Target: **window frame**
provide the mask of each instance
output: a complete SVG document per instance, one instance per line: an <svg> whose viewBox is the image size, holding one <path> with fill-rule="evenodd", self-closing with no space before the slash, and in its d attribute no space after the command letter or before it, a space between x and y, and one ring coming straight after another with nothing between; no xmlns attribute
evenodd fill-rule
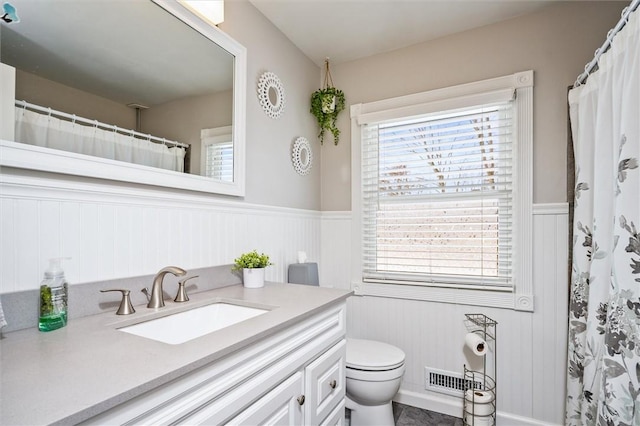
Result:
<svg viewBox="0 0 640 426"><path fill-rule="evenodd" d="M356 295L364 295L516 309L522 311L533 311L532 264L532 189L533 101L533 71L529 70L501 77L378 101L351 105L352 207L352 288ZM516 91L514 103L513 192L513 281L511 287L502 289L479 286L471 288L455 284L439 283L435 285L420 283L407 283L399 284L362 282L362 227L361 126L365 123L436 112L487 102L494 96L504 96L503 91Z"/></svg>

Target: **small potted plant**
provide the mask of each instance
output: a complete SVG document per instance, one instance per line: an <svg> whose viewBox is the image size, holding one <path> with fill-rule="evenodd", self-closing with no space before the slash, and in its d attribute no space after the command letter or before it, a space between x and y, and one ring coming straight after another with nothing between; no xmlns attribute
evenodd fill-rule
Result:
<svg viewBox="0 0 640 426"><path fill-rule="evenodd" d="M255 250L245 253L234 260L233 272L242 270L243 274L243 285L247 288L259 288L264 286L264 282L265 268L272 264L268 255L264 254L265 253L260 254Z"/></svg>

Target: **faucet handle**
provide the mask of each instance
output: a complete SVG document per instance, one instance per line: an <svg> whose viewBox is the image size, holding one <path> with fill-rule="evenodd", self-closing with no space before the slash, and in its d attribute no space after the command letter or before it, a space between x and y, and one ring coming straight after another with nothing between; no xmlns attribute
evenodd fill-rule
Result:
<svg viewBox="0 0 640 426"><path fill-rule="evenodd" d="M109 289L107 290L99 290L104 293L109 292L118 291L122 293L122 298L118 309L116 313L118 315L127 315L135 313L135 310L131 302L130 297L130 290L122 289Z"/></svg>
<svg viewBox="0 0 640 426"><path fill-rule="evenodd" d="M188 296L186 292L185 285L188 280L199 277L200 276L197 275L185 278L184 278L178 281L178 286L179 286L177 294L174 300L176 302L185 302L189 300Z"/></svg>
<svg viewBox="0 0 640 426"><path fill-rule="evenodd" d="M147 302L149 302L151 297L149 296L151 296L147 287L144 287L141 291L145 296L147 300Z"/></svg>

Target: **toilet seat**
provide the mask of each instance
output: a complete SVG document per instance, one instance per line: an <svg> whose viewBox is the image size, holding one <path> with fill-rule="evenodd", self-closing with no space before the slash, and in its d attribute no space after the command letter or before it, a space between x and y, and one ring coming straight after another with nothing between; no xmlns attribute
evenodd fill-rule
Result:
<svg viewBox="0 0 640 426"><path fill-rule="evenodd" d="M405 360L405 353L397 347L382 342L359 339L347 339L346 364L347 369L366 371L387 371L397 369L403 365Z"/></svg>
<svg viewBox="0 0 640 426"><path fill-rule="evenodd" d="M405 365L403 364L396 368L391 370L381 370L373 371L361 370L347 367L345 370L347 380L352 379L367 382L386 382L401 378L404 374L405 370Z"/></svg>

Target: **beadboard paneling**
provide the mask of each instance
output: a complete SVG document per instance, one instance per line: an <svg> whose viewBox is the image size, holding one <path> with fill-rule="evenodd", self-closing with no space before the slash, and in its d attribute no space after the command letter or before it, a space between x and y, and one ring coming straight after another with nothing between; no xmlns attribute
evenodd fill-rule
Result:
<svg viewBox="0 0 640 426"><path fill-rule="evenodd" d="M239 253L255 248L270 254L275 265L268 269L268 280L285 281L287 265L296 261L298 250L307 251L309 261L320 261L321 285L350 288L351 212L319 212L254 205L208 197L141 190L119 190L97 184L67 182L3 174L0 186L0 293L37 289L49 257L72 256L64 267L72 284L151 274L171 263L188 269L231 263ZM427 391L424 387L424 366L459 372L464 364L478 368L478 360L464 349L464 314L472 310L484 313L498 321L498 398L499 424L546 424L562 424L564 416L567 298L567 214L565 205L544 205L535 207L533 220L534 240L532 264L536 308L533 313L441 303L373 297L351 297L348 303L348 332L350 336L386 341L401 347L407 354L407 367L399 399L434 410L460 416L461 400Z"/></svg>
<svg viewBox="0 0 640 426"><path fill-rule="evenodd" d="M533 250L532 261L535 308L533 313L504 309L390 298L353 296L348 301L348 336L384 341L402 348L406 354L406 371L398 401L461 417L462 399L425 390L424 367L428 366L447 371L461 373L464 365L477 370L481 365L481 361L464 347L464 337L467 332L464 323L464 313L484 313L498 322L497 363L498 425L517 425L562 424L564 420L565 374L567 339L567 323L568 279L567 266L568 212L565 204L535 205L533 219ZM350 213L324 212L322 223L322 249L321 276L331 276L334 283L348 283L351 277L348 267L350 263Z"/></svg>
<svg viewBox="0 0 640 426"><path fill-rule="evenodd" d="M554 424L563 424L565 404L568 315L569 278L568 265L568 245L569 241L568 212L554 212L551 205L541 205L534 217L534 238L533 277L540 306L532 318L531 331L533 346L532 382L531 386L532 400L531 417Z"/></svg>
<svg viewBox="0 0 640 426"><path fill-rule="evenodd" d="M321 286L328 286L337 288L350 289L351 285L350 281L351 235L351 212L322 212L321 229L321 261L319 267L319 277Z"/></svg>
<svg viewBox="0 0 640 426"><path fill-rule="evenodd" d="M40 180L36 177L3 175L0 185L1 242L0 247L0 294L38 288L50 257L71 257L63 265L70 284L75 284L151 274L165 266L173 264L189 269L232 263L241 252L257 249L270 255L275 265L268 268L266 278L275 281L287 281L287 265L296 262L298 250L307 251L309 261L318 261L320 256L320 212L254 205L202 195L171 195L151 190L116 190L109 186L52 179Z"/></svg>

